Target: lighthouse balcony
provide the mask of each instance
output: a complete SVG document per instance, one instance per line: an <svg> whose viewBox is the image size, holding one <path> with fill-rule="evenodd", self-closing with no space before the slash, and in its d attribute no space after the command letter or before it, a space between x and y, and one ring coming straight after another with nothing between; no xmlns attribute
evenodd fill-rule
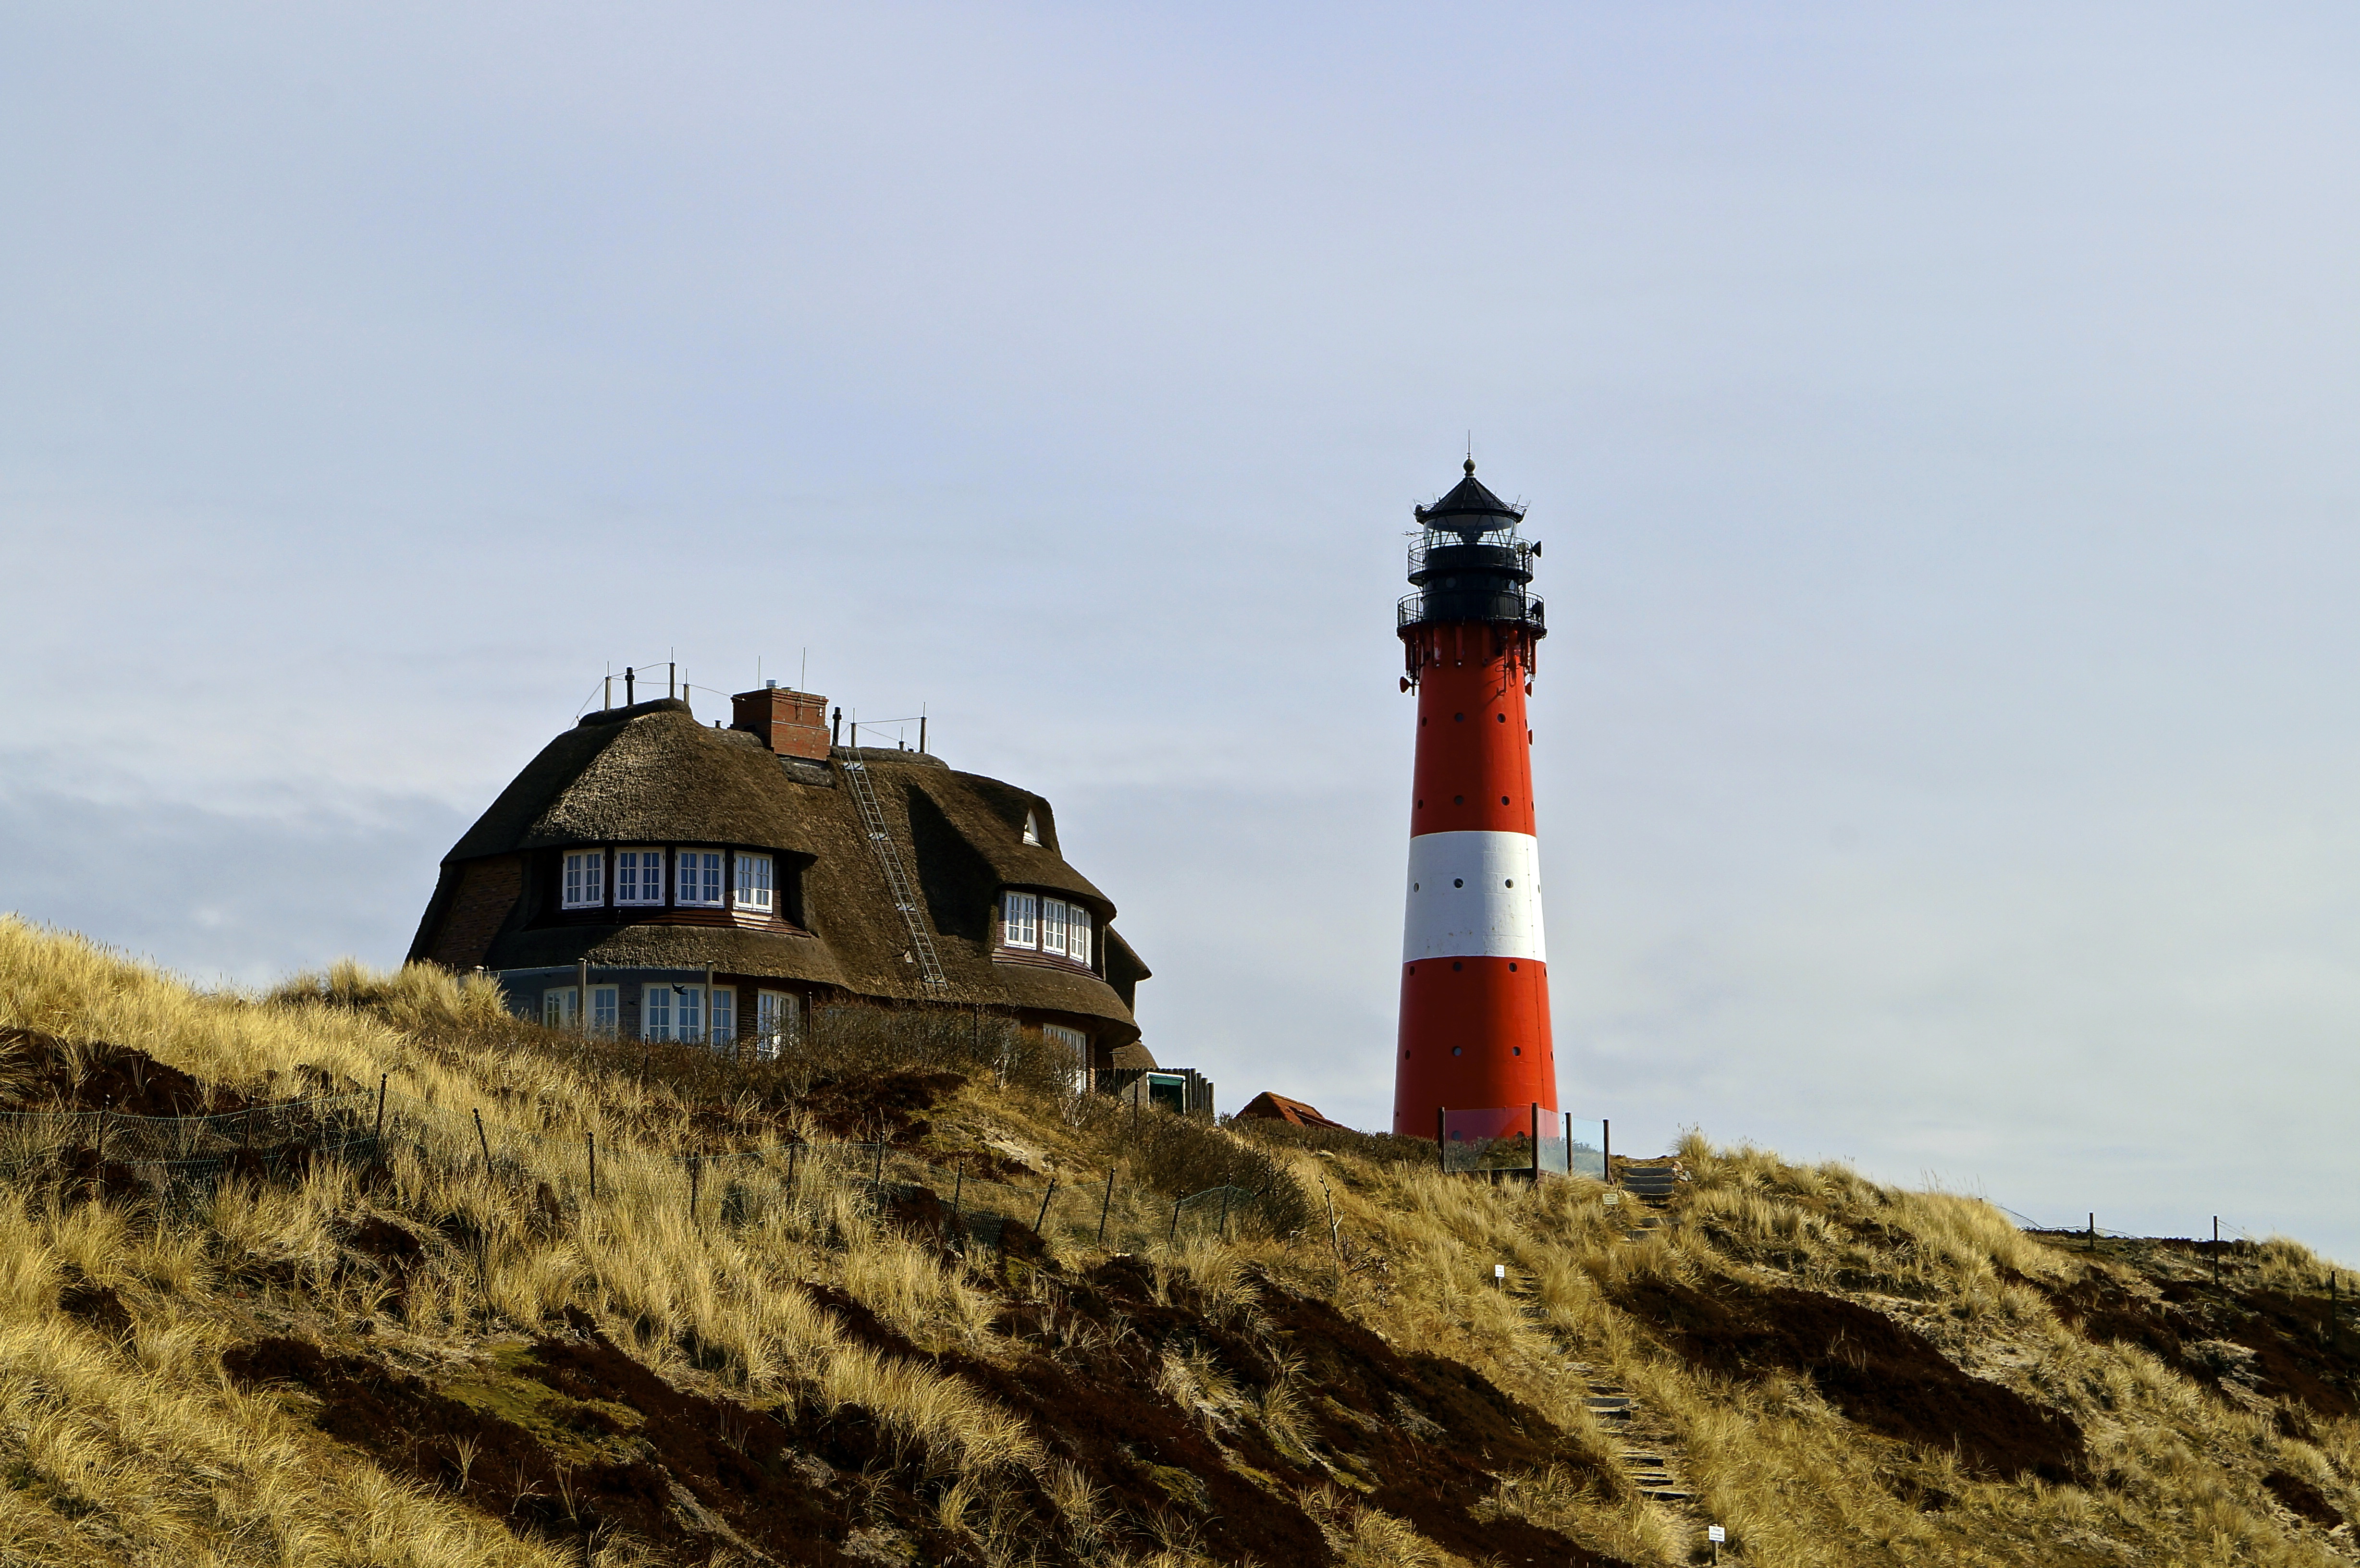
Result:
<svg viewBox="0 0 2360 1568"><path fill-rule="evenodd" d="M1473 622L1524 626L1536 635L1546 635L1545 607L1542 599L1513 585L1503 586L1493 583L1464 586L1439 581L1402 598L1397 606L1397 631L1404 632L1420 626Z"/></svg>

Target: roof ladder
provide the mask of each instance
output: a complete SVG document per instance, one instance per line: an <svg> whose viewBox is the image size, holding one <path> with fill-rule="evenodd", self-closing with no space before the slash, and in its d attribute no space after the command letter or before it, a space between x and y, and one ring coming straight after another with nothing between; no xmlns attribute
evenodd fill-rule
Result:
<svg viewBox="0 0 2360 1568"><path fill-rule="evenodd" d="M864 762L847 757L838 762L860 813L866 833L882 868L889 891L909 931L923 985L930 989L947 988L948 980L922 913L919 901L867 772Z"/></svg>

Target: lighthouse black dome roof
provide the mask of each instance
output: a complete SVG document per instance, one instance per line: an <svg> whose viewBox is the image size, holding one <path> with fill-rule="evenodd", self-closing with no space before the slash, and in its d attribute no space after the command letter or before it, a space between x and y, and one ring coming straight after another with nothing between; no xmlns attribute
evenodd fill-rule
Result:
<svg viewBox="0 0 2360 1568"><path fill-rule="evenodd" d="M1524 515L1523 509L1508 505L1474 477L1475 463L1471 457L1465 461L1465 477L1433 506L1415 507L1415 517L1426 528L1474 534L1517 524Z"/></svg>

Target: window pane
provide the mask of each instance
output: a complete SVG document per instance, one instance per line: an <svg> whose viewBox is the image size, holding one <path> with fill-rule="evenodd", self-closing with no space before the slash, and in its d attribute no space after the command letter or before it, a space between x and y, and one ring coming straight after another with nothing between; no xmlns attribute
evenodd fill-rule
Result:
<svg viewBox="0 0 2360 1568"><path fill-rule="evenodd" d="M626 850L617 854L617 902L630 904L661 904L663 900L663 853L660 850Z"/></svg>
<svg viewBox="0 0 2360 1568"><path fill-rule="evenodd" d="M741 855L736 858L736 900L740 907L768 910L772 907L772 858L767 855Z"/></svg>
<svg viewBox="0 0 2360 1568"><path fill-rule="evenodd" d="M1065 950L1065 904L1062 899L1047 898L1042 903L1041 951L1063 955Z"/></svg>
<svg viewBox="0 0 2360 1568"><path fill-rule="evenodd" d="M1004 944L1010 947L1029 949L1037 946L1035 896L1028 893L1011 892L1005 895L1003 915Z"/></svg>
<svg viewBox="0 0 2360 1568"><path fill-rule="evenodd" d="M652 983L642 986L643 1033L646 1038L655 1040L670 1040L672 1033L672 994L669 985Z"/></svg>
<svg viewBox="0 0 2360 1568"><path fill-rule="evenodd" d="M592 1027L594 1031L611 1036L616 1032L618 1008L618 988L614 986L597 986L592 988Z"/></svg>
<svg viewBox="0 0 2360 1568"><path fill-rule="evenodd" d="M735 1005L736 994L732 988L716 987L711 993L711 1037L714 1041L725 1043L734 1040L736 1037Z"/></svg>
<svg viewBox="0 0 2360 1568"><path fill-rule="evenodd" d="M1067 952L1069 958L1087 965L1091 961L1091 916L1082 905L1069 905L1067 927Z"/></svg>
<svg viewBox="0 0 2360 1568"><path fill-rule="evenodd" d="M703 988L695 986L687 986L675 993L675 1037L683 1040L693 1041L703 1039Z"/></svg>

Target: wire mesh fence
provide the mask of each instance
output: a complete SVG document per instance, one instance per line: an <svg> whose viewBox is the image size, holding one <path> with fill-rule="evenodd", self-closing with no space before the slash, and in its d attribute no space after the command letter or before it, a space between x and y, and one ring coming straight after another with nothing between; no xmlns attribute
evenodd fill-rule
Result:
<svg viewBox="0 0 2360 1568"><path fill-rule="evenodd" d="M950 1245L1031 1253L1051 1245L1140 1251L1196 1235L1267 1234L1294 1216L1294 1207L1271 1202L1278 1175L1258 1189L1229 1183L1176 1195L1136 1179L1124 1160L1079 1182L983 1157L945 1162L890 1142L787 1137L733 1149L660 1149L633 1138L604 1145L591 1128L534 1130L508 1117L420 1099L381 1086L379 1090L247 1107L223 1114L159 1118L68 1108L0 1115L0 1179L88 1179L116 1196L149 1196L167 1213L199 1203L226 1179L295 1180L322 1160L368 1169L399 1160L482 1178L496 1188L562 1205L605 1202L679 1204L697 1222L743 1223L771 1203L803 1203L834 1192L880 1221L937 1233Z"/></svg>
<svg viewBox="0 0 2360 1568"><path fill-rule="evenodd" d="M104 1178L113 1188L148 1189L160 1197L208 1190L233 1171L266 1176L287 1174L319 1158L373 1160L378 1156L377 1095L359 1093L241 1107L232 1112L168 1117L71 1108L0 1114L0 1176L20 1178L46 1172Z"/></svg>

